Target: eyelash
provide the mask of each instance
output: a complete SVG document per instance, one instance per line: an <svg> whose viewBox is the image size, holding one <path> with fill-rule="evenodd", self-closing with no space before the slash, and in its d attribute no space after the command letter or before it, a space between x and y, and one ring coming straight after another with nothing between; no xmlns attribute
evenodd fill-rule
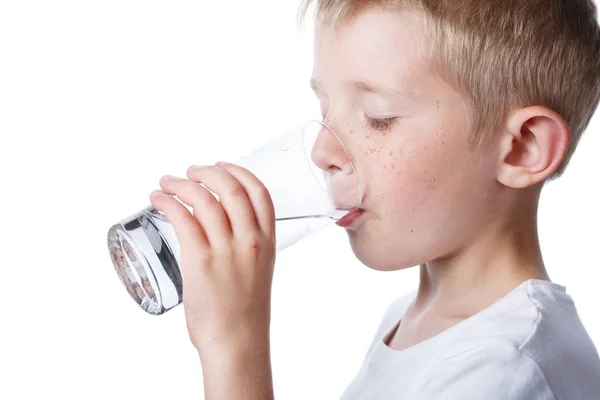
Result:
<svg viewBox="0 0 600 400"><path fill-rule="evenodd" d="M382 119L366 117L368 128L369 126L372 130L373 129L381 131L385 131L391 128L392 125L396 122L396 118L392 117L393 118L380 118ZM324 121L326 117L325 115L322 115L322 121Z"/></svg>
<svg viewBox="0 0 600 400"><path fill-rule="evenodd" d="M381 131L385 131L389 129L396 121L396 118L385 118L381 119L366 117L367 123L368 126L373 129Z"/></svg>

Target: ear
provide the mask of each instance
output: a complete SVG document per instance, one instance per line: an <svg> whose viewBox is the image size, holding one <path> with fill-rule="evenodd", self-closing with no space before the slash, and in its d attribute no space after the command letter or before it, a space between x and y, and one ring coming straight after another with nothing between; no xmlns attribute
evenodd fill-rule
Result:
<svg viewBox="0 0 600 400"><path fill-rule="evenodd" d="M497 180L506 186L514 188L525 188L546 180L560 165L567 151L570 139L570 131L566 122L560 115L545 107L539 106L532 106L517 110L509 117L507 124L500 140L500 156L497 169Z"/></svg>

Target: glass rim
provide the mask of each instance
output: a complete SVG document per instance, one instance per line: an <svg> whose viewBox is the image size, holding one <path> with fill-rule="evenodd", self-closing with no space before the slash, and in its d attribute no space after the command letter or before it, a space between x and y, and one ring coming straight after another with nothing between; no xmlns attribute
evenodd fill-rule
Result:
<svg viewBox="0 0 600 400"><path fill-rule="evenodd" d="M357 204L355 209L359 208L362 204L362 184L361 180L358 175L356 165L353 158L349 152L346 146L337 133L328 125L325 122L313 119L309 119L303 124L302 129L302 135L303 139L304 139L306 132L307 127L311 124L315 123L325 128L332 133L339 143L341 145L342 149L349 160L352 167L352 172L355 176L357 187L357 197L358 195ZM310 165L314 164L310 156L311 152L306 149L306 142L307 141L303 140L304 153L308 164ZM311 171L316 180L319 181L319 178L315 174L314 170L310 168Z"/></svg>

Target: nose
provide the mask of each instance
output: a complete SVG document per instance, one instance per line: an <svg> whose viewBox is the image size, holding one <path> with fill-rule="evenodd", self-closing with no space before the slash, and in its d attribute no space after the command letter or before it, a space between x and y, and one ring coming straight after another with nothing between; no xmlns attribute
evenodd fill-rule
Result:
<svg viewBox="0 0 600 400"><path fill-rule="evenodd" d="M315 130L316 135L311 153L311 160L315 167L322 170L325 188L334 204L336 209L349 210L361 206L362 198L362 192L360 180L354 168L354 164L346 145L328 124L324 123L320 123Z"/></svg>
<svg viewBox="0 0 600 400"><path fill-rule="evenodd" d="M344 147L344 145L339 137L327 125L323 124L318 134L311 152L311 156L313 163L327 174L334 174L343 170L350 172L352 168L352 162Z"/></svg>

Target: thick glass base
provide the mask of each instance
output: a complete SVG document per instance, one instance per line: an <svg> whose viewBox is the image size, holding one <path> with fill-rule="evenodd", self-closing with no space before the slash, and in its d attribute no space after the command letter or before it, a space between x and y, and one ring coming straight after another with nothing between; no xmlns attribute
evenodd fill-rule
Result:
<svg viewBox="0 0 600 400"><path fill-rule="evenodd" d="M143 310L151 314L160 315L181 302L182 298L182 280L179 265L180 248L173 228L162 213L150 206L114 225L108 231L107 242L113 264L121 281L130 295Z"/></svg>

